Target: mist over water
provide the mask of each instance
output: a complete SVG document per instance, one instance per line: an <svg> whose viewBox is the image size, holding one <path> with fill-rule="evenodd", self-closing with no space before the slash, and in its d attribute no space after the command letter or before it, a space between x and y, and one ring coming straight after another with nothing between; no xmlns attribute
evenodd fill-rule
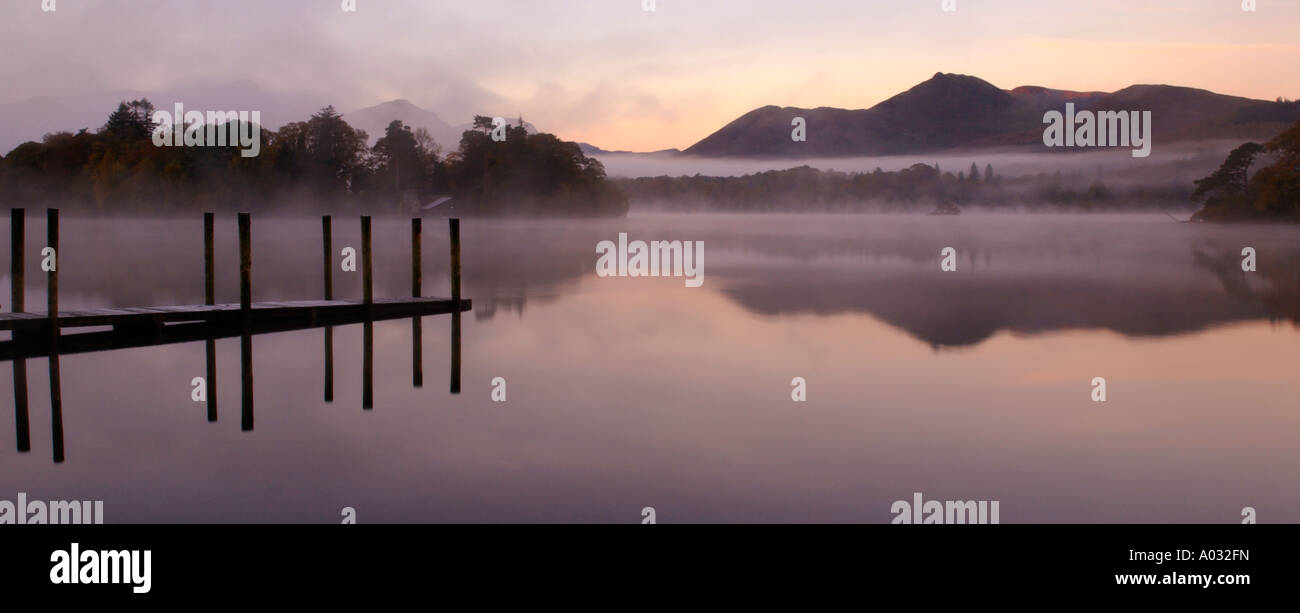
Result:
<svg viewBox="0 0 1300 613"><path fill-rule="evenodd" d="M897 171L917 163L938 164L943 171L952 172L966 171L973 161L982 173L986 164L991 164L999 175L1010 177L1060 172L1064 174L1083 173L1091 177L1101 173L1108 179L1149 184L1163 184L1177 180L1187 183L1217 168L1227 152L1242 143L1235 141L1214 141L1182 142L1164 146L1157 142L1148 158L1133 158L1128 148L1093 150L1048 150L1044 147L964 151L949 151L905 155L838 158L711 158L688 155L622 153L593 154L604 164L609 175L615 177L674 176L738 176L772 170L780 170L807 165L817 169L847 172L872 172L878 167L885 171Z"/></svg>
<svg viewBox="0 0 1300 613"><path fill-rule="evenodd" d="M219 421L207 424L204 405L190 401L190 379L204 374L203 342L62 356L62 390L67 462L50 460L48 384L42 359L28 360L32 451L15 453L13 419L0 419L0 493L26 491L31 499L103 499L105 522L338 521L341 507L355 507L359 521L640 521L640 509L654 505L660 521L891 521L890 504L922 490L927 498L1001 500L1001 522L1237 522L1242 506L1255 506L1263 522L1300 521L1300 492L1293 487L1300 460L1293 435L1300 423L1300 227L1179 224L1159 215L634 215L624 220L462 220L463 295L475 302L463 319L463 392L448 395L450 324L447 315L423 318L424 387L412 388L410 321L375 323L375 409L361 411L361 325L335 327L335 401L324 403L321 330L254 336L257 428L239 432L239 339L217 340ZM202 219L63 219L60 264L61 308L202 303ZM253 219L254 300L314 299L322 295L320 219ZM595 245L624 231L633 239L704 241L705 286L687 289L680 278L597 278ZM405 221L375 220L375 295L385 297L410 294L409 227ZM446 224L424 220L424 294L448 294ZM217 302L238 301L235 222L233 214L217 219ZM43 310L44 282L36 256L28 254L27 308ZM334 250L360 245L356 219L334 216ZM360 298L360 274L336 270L335 297ZM27 226L29 252L42 243L44 223L33 214ZM490 381L499 375L508 381L508 401L492 403ZM808 403L790 402L791 378L808 380ZM1091 402L1089 381L1107 377L1109 401ZM1258 250L1258 273L1240 271L1243 246ZM957 249L957 272L939 271L940 249ZM0 399L13 406L8 366L0 369Z"/></svg>

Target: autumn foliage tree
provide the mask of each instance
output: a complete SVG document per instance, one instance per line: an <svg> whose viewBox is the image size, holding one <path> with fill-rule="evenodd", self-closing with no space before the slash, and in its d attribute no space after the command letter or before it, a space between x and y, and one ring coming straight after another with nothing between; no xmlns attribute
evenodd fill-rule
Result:
<svg viewBox="0 0 1300 613"><path fill-rule="evenodd" d="M1233 150L1221 166L1212 174L1195 182L1197 186L1192 198L1205 204L1195 215L1194 219L1210 221L1261 220L1283 220L1300 221L1300 119L1297 123L1265 144L1247 143ZM1248 172L1258 157L1267 163L1252 175Z"/></svg>

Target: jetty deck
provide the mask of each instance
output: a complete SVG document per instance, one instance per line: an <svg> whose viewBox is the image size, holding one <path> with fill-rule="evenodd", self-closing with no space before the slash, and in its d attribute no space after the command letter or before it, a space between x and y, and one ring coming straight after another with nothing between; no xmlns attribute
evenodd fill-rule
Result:
<svg viewBox="0 0 1300 613"><path fill-rule="evenodd" d="M217 325L249 323L255 327L268 322L297 320L307 324L332 325L361 322L367 319L379 320L470 311L472 307L472 300L429 297L374 299L370 304L362 300L314 300L252 303L246 315L239 303L207 305L162 306L60 311L56 313L57 326L64 328L111 326L118 329L160 328L174 323L203 323ZM0 312L0 330L31 328L37 329L49 326L51 318L47 312Z"/></svg>
<svg viewBox="0 0 1300 613"><path fill-rule="evenodd" d="M411 298L377 299L367 307L363 301L335 300L253 303L246 321L238 304L112 309L61 312L58 319L61 328L113 326L111 330L93 330L59 335L57 353L66 355L273 333L397 319L471 311L472 301L425 297ZM52 349L48 332L49 320L43 313L0 313L0 330L13 330L14 339L0 341L0 362L50 356Z"/></svg>

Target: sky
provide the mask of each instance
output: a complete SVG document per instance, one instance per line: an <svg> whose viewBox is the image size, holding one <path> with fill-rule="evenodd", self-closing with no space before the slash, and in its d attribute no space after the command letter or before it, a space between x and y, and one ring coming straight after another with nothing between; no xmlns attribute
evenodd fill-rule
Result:
<svg viewBox="0 0 1300 613"><path fill-rule="evenodd" d="M1167 83L1256 98L1300 97L1300 0L1256 0L1254 12L1242 10L1243 0L953 0L956 11L943 11L943 0L357 0L355 12L343 11L343 0L0 0L0 105L43 96L72 97L108 91L191 92L205 104L226 109L235 103L308 110L331 104L344 112L402 97L456 125L477 114L523 117L544 131L607 148L642 151L689 146L741 115L763 105L867 108L940 72L976 75L1006 90L1021 85L1111 91L1137 83Z"/></svg>

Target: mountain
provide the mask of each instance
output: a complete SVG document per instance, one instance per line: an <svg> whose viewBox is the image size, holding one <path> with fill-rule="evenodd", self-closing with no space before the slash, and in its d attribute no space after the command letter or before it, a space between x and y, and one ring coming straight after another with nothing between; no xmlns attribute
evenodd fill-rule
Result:
<svg viewBox="0 0 1300 613"><path fill-rule="evenodd" d="M576 142L584 155L644 155L669 156L681 153L680 149L674 148L644 152L638 152L622 150L606 150L586 142Z"/></svg>
<svg viewBox="0 0 1300 613"><path fill-rule="evenodd" d="M1066 103L1074 103L1077 110L1127 110L1152 111L1155 142L1217 138L1266 138L1281 131L1300 115L1300 103L1280 103L1224 95L1198 89L1161 85L1136 85L1114 92L1086 92L1027 86L1003 90L977 77L937 72L933 77L870 108L853 110L825 107L811 109L767 106L748 112L684 151L688 154L721 157L839 157L920 153L974 147L1041 145L1043 112L1064 109ZM799 143L791 140L792 121L797 116L806 120L807 140Z"/></svg>
<svg viewBox="0 0 1300 613"><path fill-rule="evenodd" d="M445 152L450 150L447 145L459 143L459 132L455 132L453 127L433 112L419 107L404 99L398 99L346 113L342 117L353 128L365 131L369 138L369 144L373 145L384 134L387 127L392 121L399 120L412 129L425 128Z"/></svg>
<svg viewBox="0 0 1300 613"><path fill-rule="evenodd" d="M472 122L453 125L447 123L434 112L420 107L404 99L398 99L346 113L342 116L352 127L366 132L371 146L383 135L388 125L395 120L399 120L413 129L425 128L440 147L443 154L457 150L463 132L472 129ZM536 127L527 122L523 122L529 133L538 133ZM515 119L506 118L509 123L513 124Z"/></svg>

